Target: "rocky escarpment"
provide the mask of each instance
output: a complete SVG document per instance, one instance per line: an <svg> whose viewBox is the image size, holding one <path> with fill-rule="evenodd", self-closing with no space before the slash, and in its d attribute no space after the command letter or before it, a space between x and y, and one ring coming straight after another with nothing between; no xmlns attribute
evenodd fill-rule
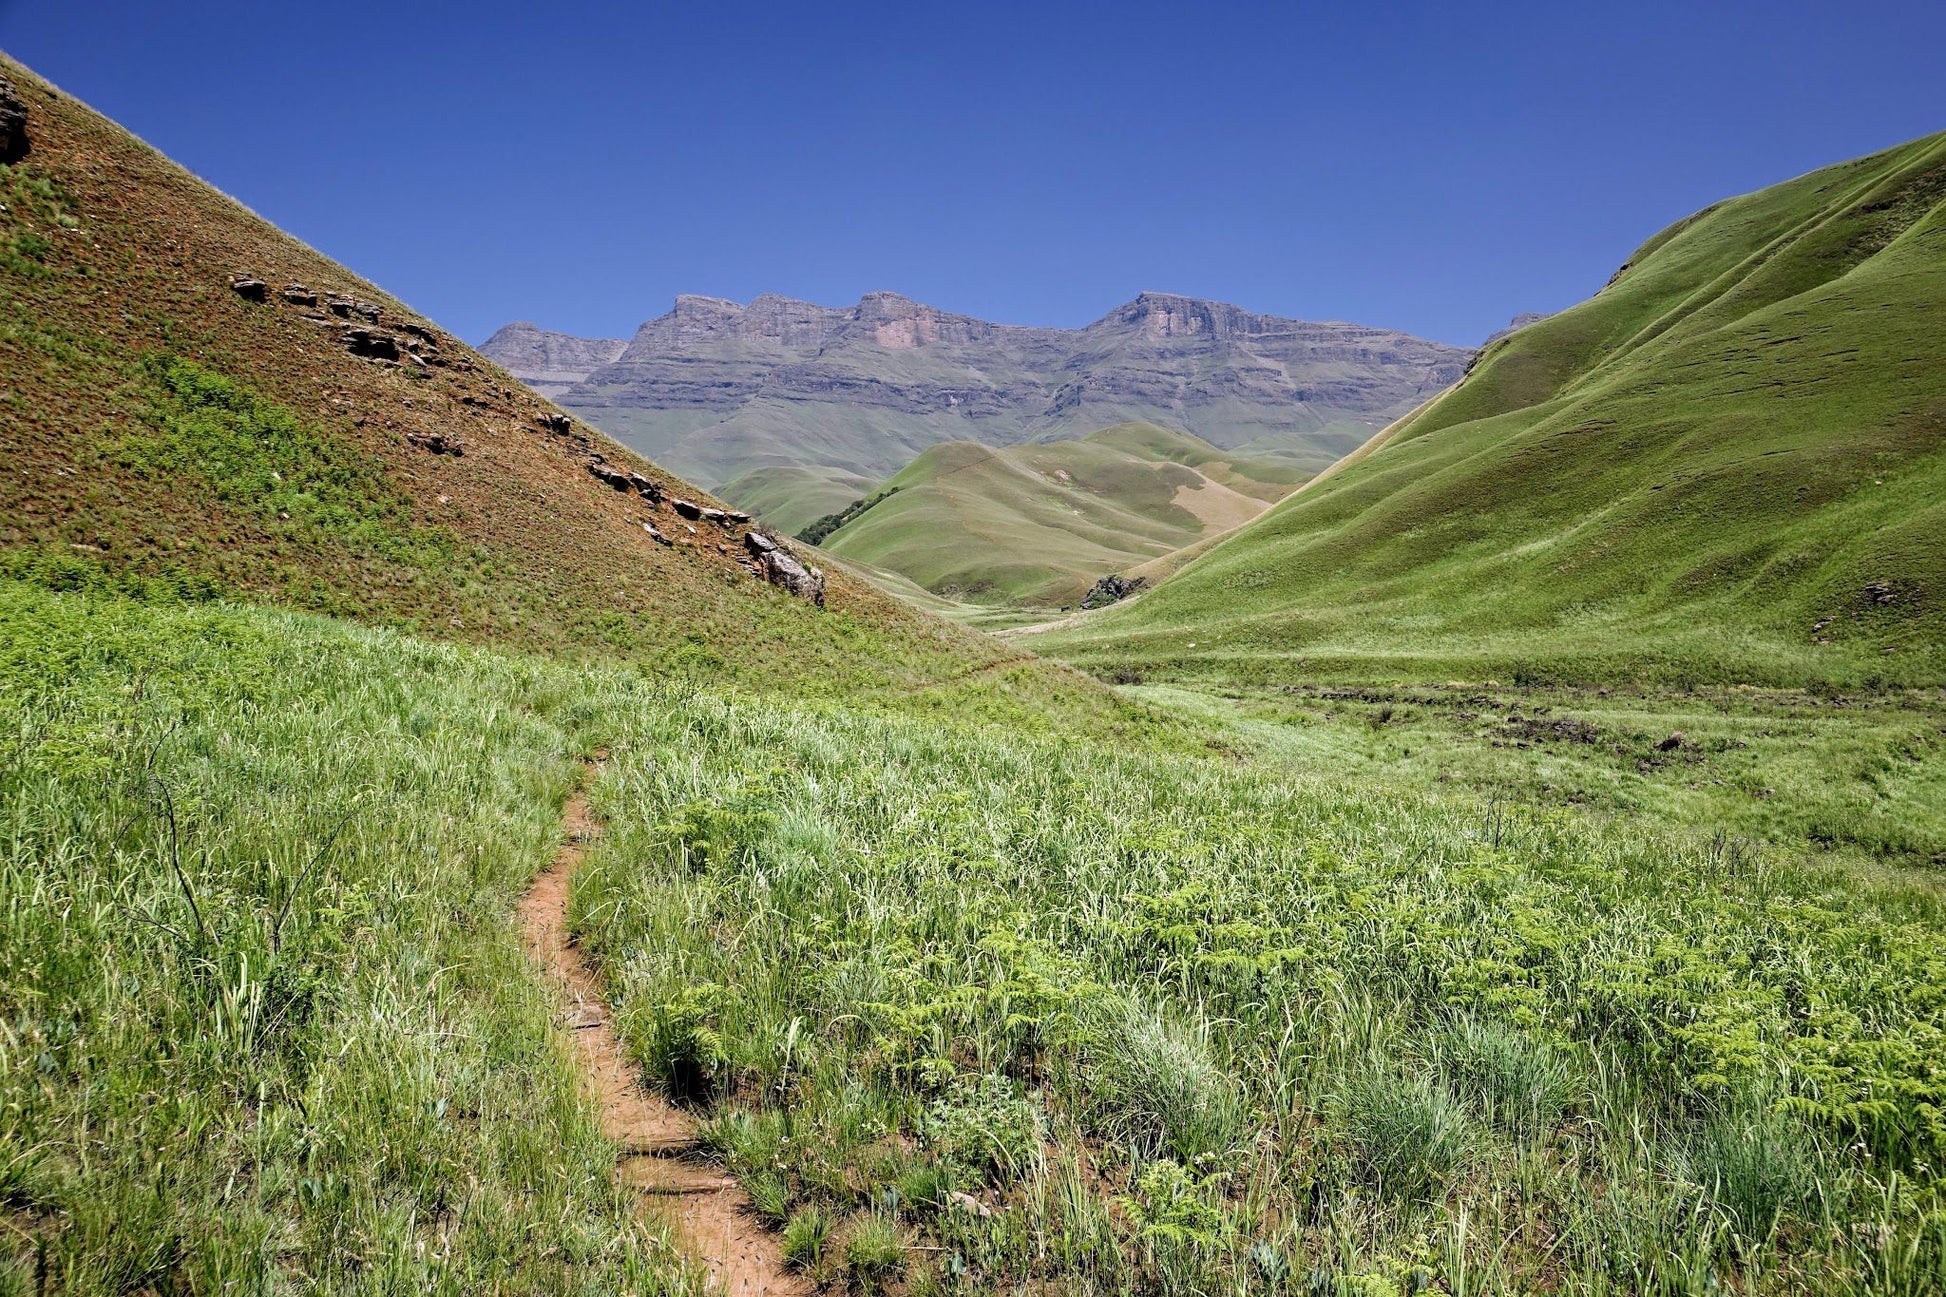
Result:
<svg viewBox="0 0 1946 1297"><path fill-rule="evenodd" d="M617 360L628 346L627 340L588 338L542 330L530 322L521 321L505 325L480 347L482 353L502 365L541 395L553 397L579 383L600 368Z"/></svg>
<svg viewBox="0 0 1946 1297"><path fill-rule="evenodd" d="M851 307L833 308L766 294L745 305L715 297L681 296L669 312L645 323L613 358L564 388L561 377L613 343L566 339L522 325L505 329L483 349L512 372L611 433L713 485L765 465L804 465L880 478L928 446L965 438L1000 446L1083 434L1120 421L1145 420L1195 433L1222 447L1278 455L1306 468L1328 462L1460 375L1470 353L1391 330L1279 318L1196 298L1146 292L1080 330L1003 325L945 311L890 293L871 293Z"/></svg>

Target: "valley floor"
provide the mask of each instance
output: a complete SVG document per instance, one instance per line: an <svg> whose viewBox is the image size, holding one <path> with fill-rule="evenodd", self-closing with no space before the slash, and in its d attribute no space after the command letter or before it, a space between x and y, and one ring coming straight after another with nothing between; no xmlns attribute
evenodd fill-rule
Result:
<svg viewBox="0 0 1946 1297"><path fill-rule="evenodd" d="M701 1292L705 1252L671 1237L613 1175L621 1148L577 1071L576 1026L522 946L519 901L559 848L562 809L597 749L608 758L585 795L604 832L584 843L564 900L567 927L599 973L617 1043L653 1088L697 1123L696 1173L737 1178L754 1227L807 1283L836 1291L1451 1294L1499 1291L1940 1293L1946 1272L1946 909L1927 863L1937 849L1938 701L1295 690L1220 699L1141 687L1180 719L1108 741L718 693L599 667L447 647L303 616L217 605L161 606L0 586L0 1292ZM1163 751L1194 724L1205 752Z"/></svg>

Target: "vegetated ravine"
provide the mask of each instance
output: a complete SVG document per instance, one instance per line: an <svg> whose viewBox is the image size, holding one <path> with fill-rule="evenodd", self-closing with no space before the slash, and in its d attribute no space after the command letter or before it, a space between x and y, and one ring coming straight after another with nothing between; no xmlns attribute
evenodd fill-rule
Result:
<svg viewBox="0 0 1946 1297"><path fill-rule="evenodd" d="M750 528L532 396L456 342L10 64L34 148L0 168L0 356L8 364L0 667L0 1293L702 1293L710 1276L778 1275L831 1292L1408 1294L1518 1291L1938 1294L1946 1267L1946 918L1935 873L1911 866L1935 828L1900 832L1894 795L1940 768L1936 724L1913 729L1883 680L1819 675L1822 693L1779 680L1747 750L1697 724L1655 734L1621 686L1593 718L1552 715L1492 684L1416 684L1411 698L1277 694L1248 725L1155 711L1084 677L894 605L834 567L823 606L752 570ZM1559 740L1691 785L1746 759L1834 783L1822 757L1865 734L1850 855L1823 849L1824 818L1778 815L1772 843L1708 829L1711 792L1664 786L1669 816L1601 817L1542 796L1556 769L1521 748ZM1274 738L1303 708L1361 707L1359 760L1391 759L1399 731L1442 752L1486 733L1500 791L1476 798L1437 778L1344 780L1347 763ZM1103 649L1135 672L1168 670L1202 635ZM268 287L299 278L342 287L358 325ZM1916 578L1881 609L1900 637L1931 615ZM748 1202L713 1215L763 1263L748 1270L693 1213Z"/></svg>

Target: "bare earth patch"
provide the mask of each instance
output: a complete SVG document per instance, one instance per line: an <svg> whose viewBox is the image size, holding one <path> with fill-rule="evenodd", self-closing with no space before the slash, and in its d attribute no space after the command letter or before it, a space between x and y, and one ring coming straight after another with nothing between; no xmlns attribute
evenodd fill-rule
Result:
<svg viewBox="0 0 1946 1297"><path fill-rule="evenodd" d="M1206 531L1223 531L1242 525L1270 507L1270 502L1247 495L1206 476L1202 482L1178 487L1171 503L1191 513L1203 523Z"/></svg>
<svg viewBox="0 0 1946 1297"><path fill-rule="evenodd" d="M519 910L529 952L561 988L564 1025L570 1030L585 1083L599 1103L603 1132L623 1149L615 1176L642 1195L644 1210L659 1212L673 1222L690 1255L710 1272L715 1290L732 1297L760 1294L809 1294L809 1285L788 1273L776 1238L755 1220L749 1199L735 1179L689 1158L699 1141L694 1117L648 1089L629 1061L614 1028L594 967L575 945L566 921L569 883L589 841L600 833L583 793L577 790L563 811L567 841L524 896ZM589 779L599 767L589 763Z"/></svg>

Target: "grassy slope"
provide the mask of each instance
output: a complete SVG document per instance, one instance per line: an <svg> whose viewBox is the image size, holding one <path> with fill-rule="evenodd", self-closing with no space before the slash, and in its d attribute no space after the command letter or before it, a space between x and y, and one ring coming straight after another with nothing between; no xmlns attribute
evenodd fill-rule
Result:
<svg viewBox="0 0 1946 1297"><path fill-rule="evenodd" d="M1238 679L1487 677L1935 681L1946 668L1946 376L1937 311L1946 294L1946 137L1935 136L1720 204L1657 235L1602 294L1496 344L1464 382L1370 454L1236 534L1147 596L1040 642L1085 663L1135 664L1160 674ZM1876 603L1865 587L1883 583L1895 601Z"/></svg>
<svg viewBox="0 0 1946 1297"><path fill-rule="evenodd" d="M552 853L588 723L627 697L603 697L598 675L284 613L215 606L153 607L0 583L0 1293L408 1292L701 1292L609 1179L613 1153L583 1100L549 992L532 974L509 914L511 900Z"/></svg>
<svg viewBox="0 0 1946 1297"><path fill-rule="evenodd" d="M1074 601L1097 579L1234 526L1283 494L1302 475L1229 454L1186 434L1143 423L1107 428L1080 440L997 449L969 442L947 443L922 454L880 489L893 492L824 541L828 552L903 574L927 589L974 603L1051 604Z"/></svg>
<svg viewBox="0 0 1946 1297"><path fill-rule="evenodd" d="M1351 687L1319 685L1201 688L1166 685L1139 687L1129 692L1164 709L1192 715L1266 762L1394 787L1438 788L1492 802L1584 812L1652 834L1674 826L1768 842L1790 854L1839 858L1867 872L1946 866L1946 690L1851 694L1789 690L1530 687L1429 684Z"/></svg>
<svg viewBox="0 0 1946 1297"><path fill-rule="evenodd" d="M659 1083L718 1103L710 1142L816 1272L868 1285L880 1235L922 1245L885 1261L922 1292L951 1291L955 1262L976 1291L1149 1292L1936 1292L1946 1241L1936 1193L1946 996L1937 887L1875 887L1840 871L1794 868L1733 841L1593 826L1574 813L1515 810L1208 759L1165 759L918 724L695 700L646 708L596 797L611 826L576 883L571 919L613 972L618 1021Z"/></svg>
<svg viewBox="0 0 1946 1297"><path fill-rule="evenodd" d="M876 480L838 469L791 466L768 466L750 470L719 488L723 498L754 514L779 531L793 536L822 516L836 512L872 490Z"/></svg>
<svg viewBox="0 0 1946 1297"><path fill-rule="evenodd" d="M695 690L624 670L503 656L268 610L150 605L0 582L0 1005L0 1292L30 1292L39 1244L57 1291L256 1291L275 1279L336 1291L673 1292L687 1281L656 1237L630 1222L509 918L513 898L549 852L577 757L600 745L613 757L594 798L610 827L575 884L572 922L610 968L620 1026L652 1078L717 1105L709 1145L801 1242L834 1225L812 1268L871 1286L907 1266L916 1292L938 1292L947 1256L1001 1290L1048 1280L1078 1292L1233 1290L1270 1265L1356 1285L1382 1278L1688 1291L1714 1273L1745 1291L1922 1293L1946 1256L1938 1197L1946 994L1938 890L1794 866L1741 847L1255 767ZM924 1246L874 1262L873 1231ZM947 1208L953 1190L982 1197L992 1217Z"/></svg>
<svg viewBox="0 0 1946 1297"><path fill-rule="evenodd" d="M716 541L591 478L572 439L539 431L548 406L449 335L434 329L443 362L421 372L354 357L337 342L341 322L320 326L275 295L288 280L382 306L382 329L422 320L408 308L272 227L18 65L0 63L29 106L32 153L0 177L0 448L0 572L62 587L138 590L155 597L227 597L279 603L452 637L552 651L625 655L652 673L736 681L749 687L933 705L968 691L1011 720L1066 713L1112 720L1121 709L1074 674L917 613L844 572L833 572L823 613L748 576ZM690 488L589 432L605 455L701 500ZM270 282L271 302L246 303L228 285L239 270ZM407 444L409 434L456 435L465 453L438 456ZM678 544L658 547L638 524L652 517Z"/></svg>

